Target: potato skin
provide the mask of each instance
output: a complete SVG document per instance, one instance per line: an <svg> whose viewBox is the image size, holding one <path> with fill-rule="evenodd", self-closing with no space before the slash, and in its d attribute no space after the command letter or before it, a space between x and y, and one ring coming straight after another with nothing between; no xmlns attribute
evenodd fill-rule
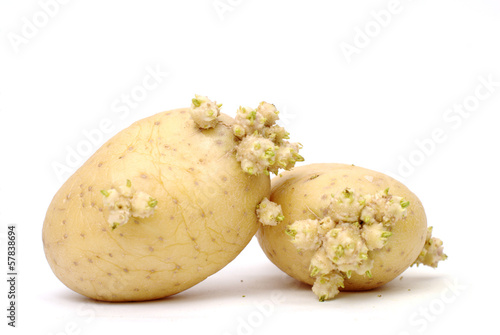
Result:
<svg viewBox="0 0 500 335"><path fill-rule="evenodd" d="M217 127L201 131L194 123L187 108L160 113L139 121L119 133L102 146L59 190L49 206L43 226L43 241L46 257L55 275L69 288L90 298L106 301L136 301L158 299L178 293L198 283L222 268L237 256L248 243L259 227L255 211L256 205L270 192L270 179L267 175L250 176L242 170L234 155L235 139L231 128L232 118L222 114ZM135 189L146 192L159 201L154 216L142 219L133 218L126 224L112 231L107 221L108 209L103 206L103 196L99 191L122 185L129 179Z"/></svg>
<svg viewBox="0 0 500 335"><path fill-rule="evenodd" d="M423 206L418 198L405 186L391 177L375 171L350 165L329 163L330 164L313 164L298 167L291 171L284 172L281 177L275 177L272 181L272 187L270 200L281 205L285 219L276 226L261 226L256 236L264 252L271 261L282 270L294 278L310 285L314 284L314 278L309 276L309 267L314 251L298 251L285 231L286 227L297 220L314 219L326 215L331 195L339 192L349 186L362 194L373 194L389 187L391 194L403 197L410 202L406 219L397 221L392 228L392 235L382 249L372 251L374 262L371 278L353 273L351 278L344 281L344 291L356 291L373 289L391 281L409 267L418 256L425 242L427 222Z"/></svg>

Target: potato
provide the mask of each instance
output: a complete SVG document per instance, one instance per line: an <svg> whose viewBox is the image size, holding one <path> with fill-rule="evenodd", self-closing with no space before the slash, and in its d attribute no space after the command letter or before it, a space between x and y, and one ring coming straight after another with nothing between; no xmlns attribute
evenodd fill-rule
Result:
<svg viewBox="0 0 500 335"><path fill-rule="evenodd" d="M447 258L443 253L441 241L432 237L428 229L424 209L418 198L407 188L399 182L381 173L355 166L340 164L312 164L296 168L273 179L270 200L280 207L282 220L275 225L262 225L257 234L260 245L269 259L282 270L294 278L311 285L321 301L332 298L341 290L356 291L376 288L392 280L414 263L436 266L438 261Z"/></svg>
<svg viewBox="0 0 500 335"><path fill-rule="evenodd" d="M254 120L245 119L239 111L236 120L219 112L220 106L202 96L195 96L190 107L161 113L139 121L119 133L102 146L79 170L67 180L54 197L48 209L43 227L43 241L46 258L56 276L69 288L90 298L107 301L136 301L156 299L178 293L198 283L222 268L237 256L258 230L256 207L270 192L269 171L277 171L276 163L283 167L292 166L298 158L298 145L268 137L278 114L273 105L263 103L256 109L248 109ZM241 144L249 138L241 134L242 128L251 131L251 141L256 147L259 142L274 144L272 149L258 155L252 147L249 153ZM280 157L287 161L283 164L268 158L282 147L297 148ZM263 109L275 116L272 122L264 120Z"/></svg>

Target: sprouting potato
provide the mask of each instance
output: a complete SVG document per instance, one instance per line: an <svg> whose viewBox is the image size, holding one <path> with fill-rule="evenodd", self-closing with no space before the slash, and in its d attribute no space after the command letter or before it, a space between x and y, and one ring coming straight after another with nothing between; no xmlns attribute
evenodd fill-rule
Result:
<svg viewBox="0 0 500 335"><path fill-rule="evenodd" d="M291 168L301 157L298 153L299 145L285 141L288 136L284 129L274 124L279 114L273 105L263 102L256 109L240 108L235 119L220 113L220 105L198 94L192 101L191 107L164 112L139 121L119 133L102 146L59 190L49 206L43 226L43 241L46 258L56 276L69 288L90 298L107 301L136 301L156 299L176 294L198 283L219 270L235 258L251 239L258 229L257 206L270 192L270 172L277 173L279 168Z"/></svg>
<svg viewBox="0 0 500 335"><path fill-rule="evenodd" d="M312 164L296 168L273 179L270 199L265 199L267 208L279 207L280 212L273 211L280 217L279 222L270 225L265 219L259 219L263 223L257 234L260 245L269 259L282 270L291 276L310 285L320 301L334 298L340 290L355 291L372 289L381 286L395 278L410 266L422 264L436 267L439 261L446 259L441 240L432 237L432 227L427 228L426 216L420 200L403 184L381 173L356 166L340 164ZM258 213L260 218L268 213Z"/></svg>

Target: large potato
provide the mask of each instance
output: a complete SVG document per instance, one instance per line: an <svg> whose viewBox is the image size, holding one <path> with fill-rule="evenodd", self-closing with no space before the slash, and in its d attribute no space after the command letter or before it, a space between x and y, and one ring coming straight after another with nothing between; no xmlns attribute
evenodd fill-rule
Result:
<svg viewBox="0 0 500 335"><path fill-rule="evenodd" d="M403 184L381 173L355 166L340 164L313 164L296 168L273 179L270 200L281 206L284 219L277 225L262 225L257 234L258 240L267 257L282 270L291 276L310 285L321 300L330 299L338 293L337 288L345 290L367 290L383 285L399 275L419 258L419 263L435 266L439 260L445 257L439 240L429 238L425 211L418 198Z"/></svg>
<svg viewBox="0 0 500 335"><path fill-rule="evenodd" d="M203 97L197 96L192 107L164 112L139 121L119 133L100 148L61 188L52 200L43 225L43 242L47 259L55 275L69 288L91 298L108 301L135 301L162 298L182 291L198 283L225 266L247 245L259 227L255 210L260 201L270 193L269 170L244 171L236 153L241 139L234 135L235 120L222 114Z"/></svg>

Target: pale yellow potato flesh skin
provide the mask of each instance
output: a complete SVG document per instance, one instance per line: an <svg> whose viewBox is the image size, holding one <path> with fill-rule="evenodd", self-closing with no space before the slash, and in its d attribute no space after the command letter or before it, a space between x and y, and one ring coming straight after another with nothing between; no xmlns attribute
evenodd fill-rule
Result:
<svg viewBox="0 0 500 335"><path fill-rule="evenodd" d="M297 220L316 219L324 217L333 194L340 192L347 187L354 189L359 194L374 194L389 188L390 194L402 197L410 202L405 219L396 221L391 230L393 234L382 249L369 252L374 260L371 278L353 273L350 279L346 278L344 282L345 288L340 290L353 291L368 290L381 286L395 278L409 267L417 258L425 242L427 223L425 212L421 202L408 188L396 180L384 174L364 168L342 164L328 163L326 164L314 164L297 167L273 179L270 200L281 205L285 219L276 226L261 226L257 234L260 245L267 256L277 267L292 277L307 284L312 285L315 279L310 276L310 262L314 252L309 250L300 251L292 244L290 236L285 233L286 227Z"/></svg>
<svg viewBox="0 0 500 335"><path fill-rule="evenodd" d="M203 130L196 126L187 108L160 113L137 122L119 133L102 146L59 190L50 204L43 226L43 241L46 257L55 275L70 289L93 299L107 301L137 301L157 299L175 294L195 285L222 268L235 258L249 242L259 227L255 208L270 191L270 177L265 175L251 176L244 172L236 160L234 150L236 142L232 129L232 118L221 114L216 128ZM103 196L100 191L123 185L130 179L133 189L147 193L158 201L154 215L143 219L131 218L128 223L113 230L107 221L109 210L103 206Z"/></svg>

